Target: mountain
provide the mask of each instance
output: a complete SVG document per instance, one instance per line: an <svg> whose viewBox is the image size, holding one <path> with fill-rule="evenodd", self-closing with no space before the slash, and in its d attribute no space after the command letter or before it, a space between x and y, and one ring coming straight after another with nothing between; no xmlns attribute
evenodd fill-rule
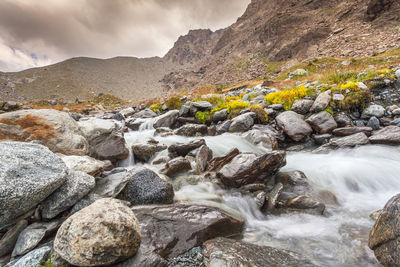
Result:
<svg viewBox="0 0 400 267"><path fill-rule="evenodd" d="M214 32L208 29L191 30L187 35L179 37L169 52L162 58L151 58L143 59L124 57L108 59L75 58L50 66L32 69L16 73L0 73L0 97L23 99L62 98L66 99L87 98L100 93L110 93L125 99L140 100L164 96L167 89L173 91L183 89L188 90L210 84L226 84L257 79L264 79L300 62L323 57L358 57L371 56L400 46L400 1L396 0L252 0L243 15L231 26Z"/></svg>

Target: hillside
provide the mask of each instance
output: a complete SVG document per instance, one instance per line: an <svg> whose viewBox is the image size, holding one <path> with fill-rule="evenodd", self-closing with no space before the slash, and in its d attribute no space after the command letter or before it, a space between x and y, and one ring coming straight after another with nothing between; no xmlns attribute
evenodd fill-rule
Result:
<svg viewBox="0 0 400 267"><path fill-rule="evenodd" d="M30 100L47 99L58 99L75 100L75 98L85 99L96 96L100 93L109 93L126 100L142 100L154 95L160 95L163 91L163 85L159 82L165 74L176 68L174 64L157 57L144 59L129 57L119 57L108 59L103 59L85 58L81 57L79 58L74 58L49 66L30 69L21 72L11 73L0 73L0 98L5 99Z"/></svg>

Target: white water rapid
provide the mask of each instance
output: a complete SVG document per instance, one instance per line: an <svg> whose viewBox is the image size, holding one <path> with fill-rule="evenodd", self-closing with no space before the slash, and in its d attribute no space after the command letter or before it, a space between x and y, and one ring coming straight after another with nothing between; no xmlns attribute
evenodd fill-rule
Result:
<svg viewBox="0 0 400 267"><path fill-rule="evenodd" d="M243 236L243 240L251 243L292 250L304 255L320 266L379 266L372 252L367 246L369 233L374 223L369 216L373 211L381 209L392 196L400 192L400 150L394 147L376 146L365 146L358 148L334 151L327 154L316 154L301 152L287 153L287 165L281 170L299 170L304 172L315 190L328 190L334 193L338 200L339 205L327 205L324 216L302 214L270 215L265 215L260 212L252 198L218 188L209 182L202 183L192 186L185 186L175 193L177 199L185 199L189 201L197 201L201 199L218 201L240 212L246 219L246 226ZM263 149L252 145L239 135L225 134L214 137L205 137L206 143L213 151L215 156L220 156L225 154L235 147L244 152L262 152ZM170 136L166 137L154 136L155 130L149 125L140 131L126 133L126 140L129 146L134 143L142 142L149 138L153 138L161 143L168 145L178 142L184 142L194 139L180 136ZM128 166L134 163L131 158L122 165Z"/></svg>

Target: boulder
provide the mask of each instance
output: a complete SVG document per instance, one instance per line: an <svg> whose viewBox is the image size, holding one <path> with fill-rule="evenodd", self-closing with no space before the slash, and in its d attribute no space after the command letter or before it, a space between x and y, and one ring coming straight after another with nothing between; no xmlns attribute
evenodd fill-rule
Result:
<svg viewBox="0 0 400 267"><path fill-rule="evenodd" d="M16 218L30 210L46 198L64 183L67 178L67 167L62 160L47 148L41 145L29 143L13 142L0 142L0 228L11 222Z"/></svg>
<svg viewBox="0 0 400 267"><path fill-rule="evenodd" d="M381 264L385 266L398 266L400 263L400 193L390 199L385 206L381 212L370 233L369 240L369 246L374 252L376 257Z"/></svg>
<svg viewBox="0 0 400 267"><path fill-rule="evenodd" d="M285 203L283 208L285 212L291 213L294 212L300 212L304 213L317 215L321 215L324 213L325 209L325 204L324 204L309 196L301 195L302 196L297 196L291 199L290 199Z"/></svg>
<svg viewBox="0 0 400 267"><path fill-rule="evenodd" d="M47 198L41 203L42 214L42 218L47 219L51 219L55 217L62 212L73 206L77 202L91 191L95 186L95 178L83 172L74 171L69 173L67 177L66 182L62 185Z"/></svg>
<svg viewBox="0 0 400 267"><path fill-rule="evenodd" d="M71 215L84 208L91 205L91 204L100 199L104 197L94 193L90 193L84 197L76 203L70 211L70 215Z"/></svg>
<svg viewBox="0 0 400 267"><path fill-rule="evenodd" d="M236 235L240 233L244 224L244 219L236 212L232 210L224 210L214 207L189 204L176 204L170 205L136 206L132 208L140 222L142 241L141 247L145 253L155 252L162 257L167 259L176 257L201 244L211 238Z"/></svg>
<svg viewBox="0 0 400 267"><path fill-rule="evenodd" d="M68 156L60 155L61 158L66 165L70 171L80 171L88 174L92 176L96 176L100 174L104 169L106 165L103 161L100 161L95 159L88 156Z"/></svg>
<svg viewBox="0 0 400 267"><path fill-rule="evenodd" d="M168 147L168 151L173 154L175 154L179 156L186 156L189 152L206 144L204 139L200 139L198 140L194 140L187 143L177 143L172 145Z"/></svg>
<svg viewBox="0 0 400 267"><path fill-rule="evenodd" d="M258 129L252 129L244 134L245 139L251 143L255 145L264 147L268 150L277 150L278 148L278 143L275 137L269 134L268 133Z"/></svg>
<svg viewBox="0 0 400 267"><path fill-rule="evenodd" d="M50 222L46 222L34 223L25 228L20 234L17 241L11 256L13 257L24 255L35 248L45 237L55 232L61 224L60 220Z"/></svg>
<svg viewBox="0 0 400 267"><path fill-rule="evenodd" d="M41 262L47 260L50 254L52 249L50 245L46 245L44 246L39 248L32 251L19 259L14 263L13 262L12 267L36 267L43 263Z"/></svg>
<svg viewBox="0 0 400 267"><path fill-rule="evenodd" d="M96 194L102 197L116 197L124 188L129 181L131 177L131 171L129 171L125 169L122 169L118 170L118 169L111 172L104 177L100 179L96 182L95 188L91 191L91 194Z"/></svg>
<svg viewBox="0 0 400 267"><path fill-rule="evenodd" d="M171 110L164 114L155 118L154 127L155 128L165 127L172 128L172 127L175 123L178 117L179 113L179 111L177 110Z"/></svg>
<svg viewBox="0 0 400 267"><path fill-rule="evenodd" d="M148 121L147 119L135 118L131 118L125 121L125 126L134 131L138 131L140 129L141 125Z"/></svg>
<svg viewBox="0 0 400 267"><path fill-rule="evenodd" d="M212 116L212 120L215 122L224 121L228 116L228 114L227 109L222 109L222 110L214 112Z"/></svg>
<svg viewBox="0 0 400 267"><path fill-rule="evenodd" d="M342 127L353 126L353 123L351 118L345 113L344 112L340 112L340 113L335 114L334 118L338 126L338 127Z"/></svg>
<svg viewBox="0 0 400 267"><path fill-rule="evenodd" d="M293 111L299 114L300 114L304 115L308 113L314 102L313 100L303 99L298 99L294 101L292 106L291 109Z"/></svg>
<svg viewBox="0 0 400 267"><path fill-rule="evenodd" d="M226 120L221 122L217 125L217 129L216 129L219 134L221 134L229 131L230 126L232 122L231 120Z"/></svg>
<svg viewBox="0 0 400 267"><path fill-rule="evenodd" d="M220 157L218 157L214 158L208 162L206 169L208 172L215 171L219 171L222 167L231 162L233 158L234 158L241 153L239 151L237 148L233 148L227 155Z"/></svg>
<svg viewBox="0 0 400 267"><path fill-rule="evenodd" d="M255 114L251 112L250 112L238 116L233 119L232 120L232 121L229 128L229 132L244 132L248 130L254 125L254 121L253 116L255 116Z"/></svg>
<svg viewBox="0 0 400 267"><path fill-rule="evenodd" d="M372 135L369 139L371 143L376 144L396 145L400 145L400 127L392 125L384 128L378 131Z"/></svg>
<svg viewBox="0 0 400 267"><path fill-rule="evenodd" d="M373 117L370 118L367 124L367 126L372 128L374 130L379 130L380 126L380 122L379 119L373 116Z"/></svg>
<svg viewBox="0 0 400 267"><path fill-rule="evenodd" d="M7 231L5 235L1 238L0 243L0 258L6 255L11 253L21 232L26 228L28 224L27 220L23 219Z"/></svg>
<svg viewBox="0 0 400 267"><path fill-rule="evenodd" d="M319 94L317 98L315 100L311 108L310 107L310 112L314 113L322 111L326 108L327 108L330 102L331 98L330 91L326 91L326 92Z"/></svg>
<svg viewBox="0 0 400 267"><path fill-rule="evenodd" d="M171 184L166 182L159 177L156 173L149 169L145 168L136 168L138 169L133 169L131 173L130 172L131 177L125 187L118 196L118 198L124 200L129 201L133 205L156 204L172 204L174 196L174 192Z"/></svg>
<svg viewBox="0 0 400 267"><path fill-rule="evenodd" d="M141 118L143 119L156 117L158 115L155 112L148 108L145 108L145 109L138 112L131 116L134 118Z"/></svg>
<svg viewBox="0 0 400 267"><path fill-rule="evenodd" d="M140 245L141 240L139 223L133 211L123 204L120 200L107 198L98 200L92 204L69 217L61 226L58 231L54 241L54 251L71 264L79 266L103 266L122 261L135 255Z"/></svg>
<svg viewBox="0 0 400 267"><path fill-rule="evenodd" d="M192 136L200 135L202 136L207 134L208 130L207 126L206 125L198 124L187 124L183 126L174 131L176 135L189 136L189 137Z"/></svg>
<svg viewBox="0 0 400 267"><path fill-rule="evenodd" d="M90 146L89 151L90 156L102 160L109 160L114 162L123 159L127 158L129 155L129 150L127 149L123 133L123 129L115 122L111 120L107 120L96 118L90 118L84 121L80 120L78 123L81 130L88 141Z"/></svg>
<svg viewBox="0 0 400 267"><path fill-rule="evenodd" d="M224 184L231 187L240 187L244 185L253 183L257 180L262 180L274 174L278 170L286 164L286 153L279 151L272 151L260 156L250 153L246 153L240 154L233 158L229 163L224 166L218 171L217 175Z"/></svg>
<svg viewBox="0 0 400 267"><path fill-rule="evenodd" d="M311 116L306 120L312 127L315 131L321 134L330 133L333 129L337 128L337 124L331 114L326 111L322 111L318 113Z"/></svg>
<svg viewBox="0 0 400 267"><path fill-rule="evenodd" d="M379 118L383 117L385 113L385 108L379 105L370 105L369 107L363 110L361 117L363 119L368 119L373 116Z"/></svg>
<svg viewBox="0 0 400 267"><path fill-rule="evenodd" d="M333 130L332 133L337 136L347 136L362 132L366 134L368 136L370 136L373 129L369 127L347 127L343 128L338 128Z"/></svg>
<svg viewBox="0 0 400 267"><path fill-rule="evenodd" d="M203 245L203 252L205 265L209 267L218 266L276 266L306 266L310 267L315 265L308 260L296 253L291 251L265 246L260 246L232 239L220 237L206 241Z"/></svg>
<svg viewBox="0 0 400 267"><path fill-rule="evenodd" d="M52 151L56 153L60 153L68 155L84 155L88 153L88 142L81 132L76 121L67 113L54 110L41 109L43 110L23 110L2 114L0 114L0 140L28 141L39 140Z"/></svg>
<svg viewBox="0 0 400 267"><path fill-rule="evenodd" d="M181 157L178 157L171 160L165 165L165 169L164 174L171 177L172 176L181 172L186 171L191 169L191 165L190 161L185 158Z"/></svg>
<svg viewBox="0 0 400 267"><path fill-rule="evenodd" d="M361 132L362 133L357 133L349 136L338 138L331 139L330 142L313 151L314 152L316 153L329 151L331 149L344 148L348 147L352 147L369 144L369 140L365 133Z"/></svg>
<svg viewBox="0 0 400 267"><path fill-rule="evenodd" d="M196 164L196 170L198 174L199 174L205 171L207 164L208 160L212 158L212 150L206 145L202 145L198 150L196 154L195 160Z"/></svg>
<svg viewBox="0 0 400 267"><path fill-rule="evenodd" d="M191 102L191 108L194 108L200 110L211 110L212 106L212 104L207 101L198 101L196 102Z"/></svg>
<svg viewBox="0 0 400 267"><path fill-rule="evenodd" d="M312 129L309 124L304 121L304 117L303 116L292 111L285 111L276 117L276 122L279 127L283 129L283 130L292 140L297 142L307 138L312 132Z"/></svg>
<svg viewBox="0 0 400 267"><path fill-rule="evenodd" d="M135 160L141 161L144 162L148 162L156 153L161 151L167 149L167 146L158 144L156 143L146 143L132 144L132 152L134 155Z"/></svg>

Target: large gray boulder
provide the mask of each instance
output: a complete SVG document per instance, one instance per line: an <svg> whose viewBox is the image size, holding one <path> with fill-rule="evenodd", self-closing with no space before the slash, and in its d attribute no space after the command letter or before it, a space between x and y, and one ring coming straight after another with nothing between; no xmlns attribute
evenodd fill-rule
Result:
<svg viewBox="0 0 400 267"><path fill-rule="evenodd" d="M375 223L373 228L370 233L369 240L369 247L374 251L375 255L381 264L385 266L396 266L400 265L400 193L390 199L386 204Z"/></svg>
<svg viewBox="0 0 400 267"><path fill-rule="evenodd" d="M189 152L202 146L206 144L204 139L200 139L198 140L194 140L187 143L177 143L172 145L168 147L168 151L173 154L174 154L185 157Z"/></svg>
<svg viewBox="0 0 400 267"><path fill-rule="evenodd" d="M216 111L214 114L213 112L212 119L215 123L216 122L222 121L227 120L225 119L229 116L228 115L227 109L222 109L224 110Z"/></svg>
<svg viewBox="0 0 400 267"><path fill-rule="evenodd" d="M266 266L305 266L309 267L316 266L302 256L294 252L286 250L273 248L268 246L260 246L232 239L218 237L207 241L203 245L203 254L205 258L205 264L210 267L215 266L259 266L257 267Z"/></svg>
<svg viewBox="0 0 400 267"><path fill-rule="evenodd" d="M125 169L116 169L111 172L106 174L105 177L103 177L97 181L96 182L95 188L91 191L91 194L96 194L102 197L116 197L124 188L129 181L131 177L131 171L129 171Z"/></svg>
<svg viewBox="0 0 400 267"><path fill-rule="evenodd" d="M156 143L152 143L148 142L146 143L141 143L133 144L132 147L132 151L134 155L135 160L137 160L143 162L148 162L156 153L161 151L168 148L167 147L167 146Z"/></svg>
<svg viewBox="0 0 400 267"><path fill-rule="evenodd" d="M255 114L251 112L250 113L246 113L241 115L234 118L231 123L229 128L229 132L244 132L248 130L254 125L254 121L253 116L255 116Z"/></svg>
<svg viewBox="0 0 400 267"><path fill-rule="evenodd" d="M245 139L251 143L255 145L258 145L263 147L267 149L268 150L277 150L278 148L278 143L276 138L271 134L265 131L263 131L259 129L252 129L244 134Z"/></svg>
<svg viewBox="0 0 400 267"><path fill-rule="evenodd" d="M106 198L99 200L69 217L61 226L58 231L54 243L54 251L71 264L79 266L103 266L112 264L126 259L135 255L140 245L141 240L139 223L133 211L130 209L119 200L115 199Z"/></svg>
<svg viewBox="0 0 400 267"><path fill-rule="evenodd" d="M89 149L89 153L91 157L102 160L106 160L115 161L127 158L129 155L129 151L126 145L123 133L122 127L119 126L119 124L112 120L108 120L97 118L91 118L84 120L80 120L78 123L79 127L84 135L87 139L90 145Z"/></svg>
<svg viewBox="0 0 400 267"><path fill-rule="evenodd" d="M361 118L365 119L369 119L370 117L374 117L379 118L383 117L385 113L385 108L380 105L370 105L369 107L363 110Z"/></svg>
<svg viewBox="0 0 400 267"><path fill-rule="evenodd" d="M262 180L273 175L277 171L286 164L286 153L279 151L272 151L260 156L250 153L246 153L240 154L233 158L229 163L224 166L218 171L217 175L225 185L232 187L241 187L241 186L253 183L257 180Z"/></svg>
<svg viewBox="0 0 400 267"><path fill-rule="evenodd" d="M73 206L77 202L91 191L95 186L95 178L83 172L78 171L74 171L69 173L67 177L66 182L62 185L47 198L41 204L42 212L41 214L43 219L51 219L55 217L62 212Z"/></svg>
<svg viewBox="0 0 400 267"><path fill-rule="evenodd" d="M179 115L179 111L177 110L172 110L160 116L156 117L154 124L154 128L166 127L171 128L175 123Z"/></svg>
<svg viewBox="0 0 400 267"><path fill-rule="evenodd" d="M312 129L309 124L304 121L304 117L303 116L292 111L286 111L277 116L275 120L277 124L292 140L297 142L307 138L312 132Z"/></svg>
<svg viewBox="0 0 400 267"><path fill-rule="evenodd" d="M177 174L191 169L191 164L189 160L185 158L181 157L177 157L169 161L168 162L165 166L165 169L164 174L171 177Z"/></svg>
<svg viewBox="0 0 400 267"><path fill-rule="evenodd" d="M64 162L47 148L41 145L29 143L13 142L0 142L0 228L9 223L21 215L33 208L39 203L45 199L65 182L67 177L67 167Z"/></svg>
<svg viewBox="0 0 400 267"><path fill-rule="evenodd" d="M88 174L92 176L96 176L102 172L106 165L103 161L97 160L88 156L68 156L60 155L61 158L67 166L70 171L81 171Z"/></svg>
<svg viewBox="0 0 400 267"><path fill-rule="evenodd" d="M207 133L207 129L208 129L206 125L198 124L186 124L176 130L175 129L175 134L178 135L187 136L206 135Z"/></svg>
<svg viewBox="0 0 400 267"><path fill-rule="evenodd" d="M331 98L330 91L327 91L318 95L310 109L310 112L314 113L322 111L329 105Z"/></svg>
<svg viewBox="0 0 400 267"><path fill-rule="evenodd" d="M58 111L51 109L44 109L40 110L21 110L4 114L0 114L0 140L30 141L35 140L41 140L51 151L68 155L84 155L88 153L88 142L81 132L76 121L67 113Z"/></svg>
<svg viewBox="0 0 400 267"><path fill-rule="evenodd" d="M314 102L313 100L303 99L299 99L295 100L291 108L291 110L299 114L305 115L306 114L310 111L310 109Z"/></svg>
<svg viewBox="0 0 400 267"><path fill-rule="evenodd" d="M315 131L321 134L330 133L333 129L337 128L337 124L332 115L326 111L322 111L318 113L311 116L306 120L312 127Z"/></svg>
<svg viewBox="0 0 400 267"><path fill-rule="evenodd" d="M369 139L371 143L376 144L396 145L400 144L400 127L392 125L384 128L378 131L372 135Z"/></svg>
<svg viewBox="0 0 400 267"><path fill-rule="evenodd" d="M52 250L51 246L47 245L44 246L39 248L32 251L19 259L14 263L13 262L12 267L36 267L43 263L41 262L47 260Z"/></svg>
<svg viewBox="0 0 400 267"><path fill-rule="evenodd" d="M149 169L145 168L139 168L135 169L130 173L131 177L125 187L121 192L117 198L128 201L133 205L156 204L170 204L173 202L174 194L173 188L171 184L163 180L153 171Z"/></svg>

